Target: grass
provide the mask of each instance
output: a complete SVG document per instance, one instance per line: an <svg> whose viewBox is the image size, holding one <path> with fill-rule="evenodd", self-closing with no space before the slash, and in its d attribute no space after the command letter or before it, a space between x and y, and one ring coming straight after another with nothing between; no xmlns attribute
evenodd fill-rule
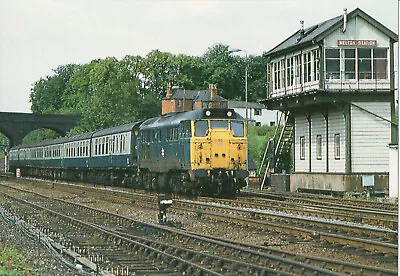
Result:
<svg viewBox="0 0 400 276"><path fill-rule="evenodd" d="M30 275L34 274L34 270L30 267L28 263L25 259L17 250L13 248L0 243L0 276L5 275L9 276L20 275Z"/></svg>

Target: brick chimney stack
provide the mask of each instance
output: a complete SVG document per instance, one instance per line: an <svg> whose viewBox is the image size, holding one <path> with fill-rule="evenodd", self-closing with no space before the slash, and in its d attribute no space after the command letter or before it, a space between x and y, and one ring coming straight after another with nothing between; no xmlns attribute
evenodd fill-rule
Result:
<svg viewBox="0 0 400 276"><path fill-rule="evenodd" d="M216 84L209 84L209 91L211 94L211 101L216 101L217 99L217 88Z"/></svg>
<svg viewBox="0 0 400 276"><path fill-rule="evenodd" d="M166 92L166 99L171 99L172 95L172 89L171 84L168 84L168 86Z"/></svg>

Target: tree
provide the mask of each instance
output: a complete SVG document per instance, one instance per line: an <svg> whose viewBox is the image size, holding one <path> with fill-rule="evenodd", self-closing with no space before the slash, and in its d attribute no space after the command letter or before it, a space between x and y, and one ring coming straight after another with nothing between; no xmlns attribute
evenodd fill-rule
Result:
<svg viewBox="0 0 400 276"><path fill-rule="evenodd" d="M54 76L47 76L44 80L42 77L39 81L35 82L34 86L31 90L30 99L31 104L31 109L33 113L57 113L63 105L62 101L67 83L71 77L77 70L77 65L73 64L66 65L61 65L57 67L54 71Z"/></svg>
<svg viewBox="0 0 400 276"><path fill-rule="evenodd" d="M32 104L31 108L34 113L47 113L79 115L83 117L79 125L71 133L85 132L121 124L127 122L141 120L151 117L159 116L161 109L161 99L165 96L165 92L168 85L177 86L183 89L206 89L210 83L216 83L221 96L227 99L244 99L245 83L244 76L246 65L248 65L248 92L249 100L256 100L263 97L264 90L265 71L263 57L257 56L246 59L229 51L229 45L217 44L207 49L204 55L200 57L181 54L177 55L157 50L153 50L144 57L129 55L120 60L113 57L94 60L89 63L81 65L71 64L58 66L53 75L40 78L34 85L31 91L30 99Z"/></svg>
<svg viewBox="0 0 400 276"><path fill-rule="evenodd" d="M229 49L229 46L221 44L217 44L208 48L203 57L205 76L205 81L204 86L207 87L211 83L217 85L219 95L227 99L239 99L244 97L244 82L245 62L240 56L232 55Z"/></svg>

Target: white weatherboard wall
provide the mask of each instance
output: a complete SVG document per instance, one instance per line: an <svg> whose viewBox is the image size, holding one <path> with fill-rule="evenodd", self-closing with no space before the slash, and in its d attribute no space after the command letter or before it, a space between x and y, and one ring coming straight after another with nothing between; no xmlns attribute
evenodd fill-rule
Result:
<svg viewBox="0 0 400 276"><path fill-rule="evenodd" d="M389 197L394 198L398 198L399 196L399 160L398 149L398 145L397 144L395 145L390 145L389 148L389 153L390 159L389 157L390 162L389 171Z"/></svg>
<svg viewBox="0 0 400 276"><path fill-rule="evenodd" d="M295 117L295 155L295 172L309 172L309 145L308 122L305 116L301 115L299 115ZM300 142L300 137L304 135L305 141L305 159L303 160L300 159L300 149L301 151Z"/></svg>
<svg viewBox="0 0 400 276"><path fill-rule="evenodd" d="M351 127L352 133L351 140L352 162L352 172L356 173L373 172L389 172L389 150L388 145L390 142L391 137L390 130L390 123L367 112L357 107L358 106L389 120L391 116L390 103L388 102L362 102L353 104L357 106L352 105L351 108Z"/></svg>
<svg viewBox="0 0 400 276"><path fill-rule="evenodd" d="M345 119L342 111L331 111L328 115L328 147L329 155L328 153L329 165L329 172L334 173L345 173L345 138L346 134L345 125ZM340 134L340 158L338 159L335 158L335 153L334 140L335 134Z"/></svg>
<svg viewBox="0 0 400 276"><path fill-rule="evenodd" d="M313 172L326 172L326 127L325 120L324 116L320 113L312 114L311 119L311 165L312 163L311 170ZM319 161L317 158L317 135L321 135L322 140L321 145L321 158Z"/></svg>
<svg viewBox="0 0 400 276"><path fill-rule="evenodd" d="M377 47L389 47L390 43L389 37L384 34L370 23L360 17L355 17L348 21L347 24L346 32L342 32L342 28L338 28L334 31L328 36L324 40L326 47L337 47L337 40L369 40L372 38L377 41Z"/></svg>

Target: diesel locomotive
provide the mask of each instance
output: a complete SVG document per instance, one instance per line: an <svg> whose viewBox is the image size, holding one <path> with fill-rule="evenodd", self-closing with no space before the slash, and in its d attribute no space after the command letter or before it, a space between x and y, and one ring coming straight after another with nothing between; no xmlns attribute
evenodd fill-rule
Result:
<svg viewBox="0 0 400 276"><path fill-rule="evenodd" d="M149 190L197 195L234 196L245 184L245 180L248 175L246 168L247 152L246 121L232 109L216 108L206 108L180 113L172 113L158 117L92 132L40 142L35 144L15 147L10 150L10 169L14 172L19 171L22 176L30 176L129 187Z"/></svg>

